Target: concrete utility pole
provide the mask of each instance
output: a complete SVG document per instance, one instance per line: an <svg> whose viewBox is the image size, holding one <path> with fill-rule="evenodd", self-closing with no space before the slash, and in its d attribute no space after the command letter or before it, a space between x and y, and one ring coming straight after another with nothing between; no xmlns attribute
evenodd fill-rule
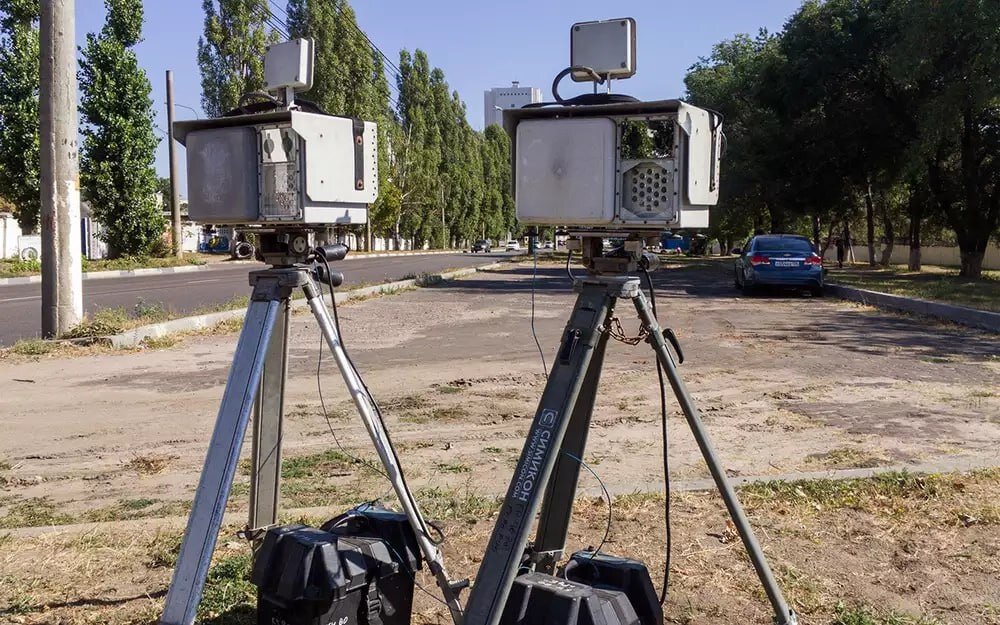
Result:
<svg viewBox="0 0 1000 625"><path fill-rule="evenodd" d="M81 229L78 160L78 141L77 92L74 0L42 0L40 20L40 164L42 264L42 334L45 339L61 335L81 322L83 314L81 264Z"/></svg>
<svg viewBox="0 0 1000 625"><path fill-rule="evenodd" d="M172 228L172 252L178 258L183 256L183 238L177 175L177 165L175 144L173 132L174 118L173 78L171 70L167 70L166 75L168 130L169 167L170 183L170 193Z"/></svg>

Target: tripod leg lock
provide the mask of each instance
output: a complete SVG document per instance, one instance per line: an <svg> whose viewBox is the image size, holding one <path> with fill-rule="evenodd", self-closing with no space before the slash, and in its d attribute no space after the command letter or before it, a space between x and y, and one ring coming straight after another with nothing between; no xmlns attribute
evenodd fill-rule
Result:
<svg viewBox="0 0 1000 625"><path fill-rule="evenodd" d="M673 347L678 357L678 364L683 364L684 360L684 356L678 339L672 329L668 328L665 328L661 331L664 337Z"/></svg>

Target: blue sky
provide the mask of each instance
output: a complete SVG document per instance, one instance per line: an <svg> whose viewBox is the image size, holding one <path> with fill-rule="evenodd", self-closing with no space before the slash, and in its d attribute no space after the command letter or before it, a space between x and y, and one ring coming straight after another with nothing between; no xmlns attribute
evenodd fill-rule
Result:
<svg viewBox="0 0 1000 625"><path fill-rule="evenodd" d="M454 0L355 0L354 5L360 27L396 63L401 48L426 50L432 64L442 68L451 86L467 104L470 124L482 128L483 90L519 80L522 86L538 86L547 99L553 76L569 62L569 27L573 22L631 16L637 19L638 71L635 77L617 84L614 90L644 99L658 99L682 96L684 72L700 57L708 54L714 43L742 32L755 33L760 27L778 31L802 0L702 0L696 3L659 0L638 0L628 3L588 0L543 2L524 0L473 2ZM145 38L136 52L151 81L159 128L166 128L164 71L174 70L176 103L193 107L201 116L199 75L196 60L196 45L203 26L202 0L145 0ZM86 33L100 30L104 19L104 0L77 0L77 44L82 46ZM162 141L156 163L159 175L167 175L166 141ZM564 96L584 87L565 81ZM193 117L189 109L177 107L178 119ZM273 0L273 4L284 10L285 0Z"/></svg>

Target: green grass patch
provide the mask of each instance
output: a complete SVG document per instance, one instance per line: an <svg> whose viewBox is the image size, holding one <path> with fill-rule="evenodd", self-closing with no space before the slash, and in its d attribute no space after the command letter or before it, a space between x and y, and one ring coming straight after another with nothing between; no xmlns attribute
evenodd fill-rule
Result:
<svg viewBox="0 0 1000 625"><path fill-rule="evenodd" d="M980 506L974 509L967 509L961 500L969 482L988 482L1000 487L1000 469L985 469L970 472L967 477L959 474L918 474L903 472L886 472L867 478L840 480L830 479L758 482L744 485L739 488L741 497L748 508L753 509L764 507L785 506L797 512L812 514L822 510L839 508L860 510L885 517L897 517L929 508L932 503L938 503L937 509L946 510L951 522L958 523L962 518L978 524L1000 524L1000 506Z"/></svg>
<svg viewBox="0 0 1000 625"><path fill-rule="evenodd" d="M75 517L59 512L53 502L46 497L37 497L18 501L9 505L6 514L0 518L0 529L10 529L24 527L32 527L73 524L79 520Z"/></svg>
<svg viewBox="0 0 1000 625"><path fill-rule="evenodd" d="M147 268L163 268L192 265L202 265L206 263L200 256L187 254L183 258L135 256L97 260L81 259L81 272L118 271L123 271ZM0 278L39 275L41 271L41 263L37 260L0 259Z"/></svg>
<svg viewBox="0 0 1000 625"><path fill-rule="evenodd" d="M338 450L331 449L315 454L293 457L283 460L281 474L283 480L319 477L326 477L333 472L342 472L351 468L355 461L346 454ZM246 468L249 474L249 463Z"/></svg>
<svg viewBox="0 0 1000 625"><path fill-rule="evenodd" d="M40 356L52 353L60 349L60 345L56 342L39 339L24 339L18 341L11 347L3 351L12 355L27 356Z"/></svg>
<svg viewBox="0 0 1000 625"><path fill-rule="evenodd" d="M39 260L4 259L0 259L0 278L21 277L40 274L41 270L41 264Z"/></svg>
<svg viewBox="0 0 1000 625"><path fill-rule="evenodd" d="M198 608L198 621L215 625L240 625L254 623L256 614L256 588L249 580L252 563L252 555L248 548L245 553L228 556L215 563L208 572L202 598Z"/></svg>
<svg viewBox="0 0 1000 625"><path fill-rule="evenodd" d="M421 489L415 494L422 512L430 518L440 520L452 520L467 521L487 519L500 508L501 498L497 497L485 497L466 489L461 491L447 488L434 487Z"/></svg>
<svg viewBox="0 0 1000 625"><path fill-rule="evenodd" d="M434 464L434 468L439 472L446 473L470 473L471 469L469 466L462 463L443 463L439 462Z"/></svg>
<svg viewBox="0 0 1000 625"><path fill-rule="evenodd" d="M941 302L1000 313L1000 271L984 271L981 279L960 278L957 269L927 266L920 272L909 272L905 266L894 266L889 268L872 269L864 268L830 269L827 278L828 282L869 290Z"/></svg>

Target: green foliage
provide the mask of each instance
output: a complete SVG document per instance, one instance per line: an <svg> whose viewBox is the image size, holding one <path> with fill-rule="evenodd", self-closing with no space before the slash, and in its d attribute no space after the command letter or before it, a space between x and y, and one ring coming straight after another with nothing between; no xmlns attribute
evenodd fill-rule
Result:
<svg viewBox="0 0 1000 625"><path fill-rule="evenodd" d="M238 105L240 97L247 93L261 90L264 82L263 67L263 57L267 43L277 41L277 34L268 32L264 22L271 12L267 0L202 0L205 16L203 37L199 38L197 58L202 78L202 108L209 117L217 117Z"/></svg>
<svg viewBox="0 0 1000 625"><path fill-rule="evenodd" d="M989 0L809 0L791 17L780 34L739 35L714 47L711 56L696 63L685 77L689 100L725 113L728 150L722 177L720 206L713 211L713 235L731 241L768 225L772 231L810 230L817 241L849 227L856 233L860 214L867 216L867 238L873 251L880 231L888 249L903 229L900 222L909 218L908 241L919 249L922 224L934 227L943 221L953 230L963 256L963 275L978 277L988 240L1000 231L1000 86L995 72L1000 63L1000 5Z"/></svg>
<svg viewBox="0 0 1000 625"><path fill-rule="evenodd" d="M153 116L150 82L138 63L133 47L140 42L143 17L141 0L106 0L107 16L105 25L99 34L88 34L80 62L81 114L83 142L80 167L83 198L92 204L94 215L104 226L101 236L108 243L111 256L148 254L163 234L163 217L154 197L158 182L153 165L158 139L153 132Z"/></svg>
<svg viewBox="0 0 1000 625"><path fill-rule="evenodd" d="M40 208L39 169L39 44L38 21L40 12L38 0L0 0L0 195L13 204L22 230L32 232L38 229Z"/></svg>

